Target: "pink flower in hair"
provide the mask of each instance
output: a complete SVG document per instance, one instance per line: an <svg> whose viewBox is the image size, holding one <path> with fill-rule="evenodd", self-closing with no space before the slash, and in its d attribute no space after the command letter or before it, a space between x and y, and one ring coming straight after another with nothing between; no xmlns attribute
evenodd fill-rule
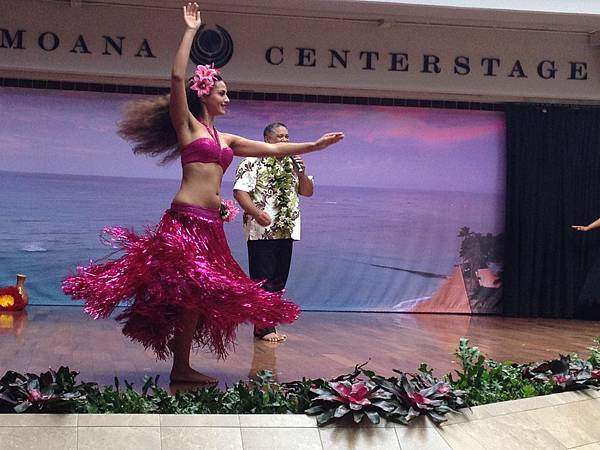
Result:
<svg viewBox="0 0 600 450"><path fill-rule="evenodd" d="M195 74L191 81L190 89L196 91L199 97L206 95L210 93L215 83L217 76L221 73L218 69L214 67L214 63L210 65L198 65L196 69Z"/></svg>

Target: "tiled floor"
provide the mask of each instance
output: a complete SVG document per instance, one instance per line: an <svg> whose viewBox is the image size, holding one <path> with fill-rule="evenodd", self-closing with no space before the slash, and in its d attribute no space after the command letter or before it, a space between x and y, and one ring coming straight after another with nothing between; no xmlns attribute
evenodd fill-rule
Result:
<svg viewBox="0 0 600 450"><path fill-rule="evenodd" d="M378 425L353 426L347 423L337 424L318 428L314 418L300 415L275 416L271 415L40 415L0 415L0 449L5 450L45 450L49 449L110 450L162 450L203 449L259 450L268 449L296 450L373 449L389 450L510 449L571 449L600 450L600 393L590 390L474 407L452 415L447 423L438 428L427 420L419 419L407 426L384 422Z"/></svg>

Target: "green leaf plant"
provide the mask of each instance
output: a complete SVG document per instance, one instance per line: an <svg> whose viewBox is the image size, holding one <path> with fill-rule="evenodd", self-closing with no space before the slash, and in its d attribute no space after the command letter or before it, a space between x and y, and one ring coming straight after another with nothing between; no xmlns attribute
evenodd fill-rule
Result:
<svg viewBox="0 0 600 450"><path fill-rule="evenodd" d="M179 414L301 414L316 415L318 425L346 419L359 423L365 419L378 424L382 419L407 424L419 416L428 416L436 425L444 421L448 413L463 407L565 391L600 387L600 338L596 338L587 360L573 353L554 360L523 364L495 361L485 357L477 347L470 347L468 339L462 338L455 354L460 369L441 378L434 378L432 369L423 363L414 374L393 370L394 376L386 377L367 369L365 364L355 366L354 371L329 380L321 378L279 383L270 371L259 371L253 380L239 382L222 390L212 387L171 394L159 386L159 377L146 377L139 391L126 380L123 387L116 377L112 385L100 387L95 383L76 383L78 373L65 366L36 375L7 371L0 380L0 413L130 413Z"/></svg>

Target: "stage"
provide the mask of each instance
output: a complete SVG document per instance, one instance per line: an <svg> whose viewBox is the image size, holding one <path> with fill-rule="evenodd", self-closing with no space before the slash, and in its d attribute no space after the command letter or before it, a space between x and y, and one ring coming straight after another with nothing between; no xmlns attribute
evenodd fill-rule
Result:
<svg viewBox="0 0 600 450"><path fill-rule="evenodd" d="M352 371L354 366L368 361L371 369L389 376L393 370L415 371L421 362L426 362L438 377L457 368L453 354L461 337L468 337L472 346L477 346L490 358L503 361L526 362L554 358L561 354L576 352L583 356L588 354L587 348L593 344L593 338L600 335L600 322L586 321L538 319L521 319L487 316L420 314L304 312L295 324L280 329L288 335L288 341L278 344L259 341L253 339L250 326L240 327L238 334L237 345L226 360L218 360L209 353L200 351L192 354L192 365L197 369L220 380L220 386L230 385L263 369L270 369L281 382L310 377L332 377ZM103 384L112 384L115 376L133 382L139 387L145 375L160 375L159 384L167 388L171 361L157 361L153 353L130 341L120 333L120 325L111 319L95 321L86 316L80 306L29 306L26 311L19 313L0 313L0 374L10 370L35 373L65 365L80 373L79 381L93 381Z"/></svg>

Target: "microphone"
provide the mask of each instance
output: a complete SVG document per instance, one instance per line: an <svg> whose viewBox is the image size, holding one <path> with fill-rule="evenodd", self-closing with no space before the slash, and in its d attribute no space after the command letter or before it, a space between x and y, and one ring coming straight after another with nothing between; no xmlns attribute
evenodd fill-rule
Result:
<svg viewBox="0 0 600 450"><path fill-rule="evenodd" d="M294 155L292 155L291 158L292 163L294 167L298 173L303 173L304 171L299 165L295 158L297 157Z"/></svg>

